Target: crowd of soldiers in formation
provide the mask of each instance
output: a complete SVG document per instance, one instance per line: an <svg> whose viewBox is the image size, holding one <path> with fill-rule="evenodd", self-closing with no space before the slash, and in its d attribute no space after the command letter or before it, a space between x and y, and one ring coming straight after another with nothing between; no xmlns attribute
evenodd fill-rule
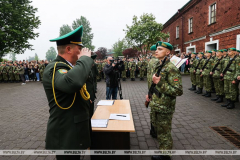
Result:
<svg viewBox="0 0 240 160"><path fill-rule="evenodd" d="M137 58L124 58L121 60L124 66L124 70L120 72L120 76L124 82L128 78L132 79L131 80L131 81L135 81L135 77L136 79L139 75L140 81L143 81L147 73L147 69L148 63L150 59L151 58L145 57L141 57ZM98 73L97 80L98 82L102 80L101 79L105 78L104 70L104 66L107 64L107 60L95 60L95 62L97 66Z"/></svg>
<svg viewBox="0 0 240 160"><path fill-rule="evenodd" d="M44 70L48 63L48 60L34 61L29 62L24 60L22 61L14 61L0 62L0 83L17 83L22 82L22 86L26 84L26 82L33 81L42 81L43 74Z"/></svg>
<svg viewBox="0 0 240 160"><path fill-rule="evenodd" d="M239 93L238 83L240 79L240 51L235 48L229 48L227 51L227 49L207 51L205 53L201 52L197 53L192 53L190 63L191 67L189 68L191 77L192 87L188 89L198 94L201 94L205 97L211 97L211 93L216 93L216 98L211 99L212 101L216 101L216 103L222 103L225 96L227 103L220 106L225 107L228 109L232 109L235 108L235 102L238 101ZM203 88L205 88L206 93L202 94L203 93Z"/></svg>

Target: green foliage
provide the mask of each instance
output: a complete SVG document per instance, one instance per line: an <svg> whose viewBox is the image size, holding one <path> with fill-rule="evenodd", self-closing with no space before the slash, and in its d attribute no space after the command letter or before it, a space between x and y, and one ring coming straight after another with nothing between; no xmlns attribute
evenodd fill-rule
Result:
<svg viewBox="0 0 240 160"><path fill-rule="evenodd" d="M72 31L71 27L68 25L62 25L64 26L60 27L60 36L62 36Z"/></svg>
<svg viewBox="0 0 240 160"><path fill-rule="evenodd" d="M12 52L13 53L9 53L9 57L12 61L16 61L17 60L16 57L16 53Z"/></svg>
<svg viewBox="0 0 240 160"><path fill-rule="evenodd" d="M31 1L29 0L5 0L0 2L0 57L1 57L5 54L12 52L19 54L22 54L27 49L33 50L32 46L29 42L29 40L32 40L38 37L39 33L35 33L34 30L35 29L40 25L40 22L39 17L36 17L35 14L37 11L37 9L30 5Z"/></svg>
<svg viewBox="0 0 240 160"><path fill-rule="evenodd" d="M125 31L126 35L125 37L128 43L130 44L136 49L142 52L143 53L147 53L151 46L161 39L165 39L169 37L169 35L162 32L163 26L161 23L157 23L153 14L146 14L144 12L143 16L142 14L138 20L138 17L136 16L133 17L132 25L130 26L126 25L127 29L123 31Z"/></svg>
<svg viewBox="0 0 240 160"><path fill-rule="evenodd" d="M39 58L36 52L35 55L34 60L39 60Z"/></svg>
<svg viewBox="0 0 240 160"><path fill-rule="evenodd" d="M122 52L126 49L129 48L130 48L130 46L125 39L120 40L120 39L112 45L113 50L114 54L114 57L123 56Z"/></svg>
<svg viewBox="0 0 240 160"><path fill-rule="evenodd" d="M46 58L49 62L51 59L51 61L55 59L57 55L57 53L54 47L50 47L50 48L46 53Z"/></svg>
<svg viewBox="0 0 240 160"><path fill-rule="evenodd" d="M90 27L90 23L85 17L81 16L81 17L72 22L72 28L68 25L63 25L60 29L60 36L64 35L68 33L82 25L83 27L83 33L82 42L84 46L85 47L86 47L92 50L92 52L95 48L96 47L92 45L92 41L94 34L93 36L91 25Z"/></svg>

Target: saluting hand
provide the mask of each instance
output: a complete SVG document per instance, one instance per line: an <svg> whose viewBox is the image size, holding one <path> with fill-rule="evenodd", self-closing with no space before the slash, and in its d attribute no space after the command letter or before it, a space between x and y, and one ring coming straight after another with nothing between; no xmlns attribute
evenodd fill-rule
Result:
<svg viewBox="0 0 240 160"><path fill-rule="evenodd" d="M158 84L161 78L161 76L157 77L156 78L155 73L152 78L152 80L154 84Z"/></svg>
<svg viewBox="0 0 240 160"><path fill-rule="evenodd" d="M79 59L81 56L86 56L91 57L91 50L89 50L89 49L85 47L86 48L83 48L78 56Z"/></svg>

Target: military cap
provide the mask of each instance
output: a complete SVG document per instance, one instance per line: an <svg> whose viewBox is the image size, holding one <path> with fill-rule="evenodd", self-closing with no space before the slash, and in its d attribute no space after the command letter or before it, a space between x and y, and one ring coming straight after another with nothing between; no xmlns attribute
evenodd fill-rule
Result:
<svg viewBox="0 0 240 160"><path fill-rule="evenodd" d="M214 49L211 51L218 52L216 51L218 50Z"/></svg>
<svg viewBox="0 0 240 160"><path fill-rule="evenodd" d="M217 52L223 52L223 50L217 50Z"/></svg>
<svg viewBox="0 0 240 160"><path fill-rule="evenodd" d="M76 29L60 37L53 39L49 40L52 42L56 42L57 43L57 47L58 46L69 44L74 44L78 45L83 46L82 41L82 39L83 27L81 26Z"/></svg>
<svg viewBox="0 0 240 160"><path fill-rule="evenodd" d="M230 48L227 50L233 51L237 51L236 48Z"/></svg>
<svg viewBox="0 0 240 160"><path fill-rule="evenodd" d="M170 43L158 41L156 45L156 49L158 46L161 46L170 50L174 49L173 48L173 47Z"/></svg>
<svg viewBox="0 0 240 160"><path fill-rule="evenodd" d="M152 45L150 48L151 51L156 51L156 45Z"/></svg>
<svg viewBox="0 0 240 160"><path fill-rule="evenodd" d="M211 53L212 55L212 51L206 51L206 53Z"/></svg>
<svg viewBox="0 0 240 160"><path fill-rule="evenodd" d="M203 54L201 55L205 54L202 52L198 52L198 54Z"/></svg>
<svg viewBox="0 0 240 160"><path fill-rule="evenodd" d="M227 49L222 49L223 52L227 52Z"/></svg>
<svg viewBox="0 0 240 160"><path fill-rule="evenodd" d="M196 55L197 53L196 52L192 52L192 54Z"/></svg>
<svg viewBox="0 0 240 160"><path fill-rule="evenodd" d="M240 50L238 50L236 51L240 53Z"/></svg>

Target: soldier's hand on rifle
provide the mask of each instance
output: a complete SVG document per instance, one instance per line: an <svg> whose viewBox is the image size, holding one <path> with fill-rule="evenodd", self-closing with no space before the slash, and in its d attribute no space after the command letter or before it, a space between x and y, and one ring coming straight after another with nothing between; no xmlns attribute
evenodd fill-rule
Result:
<svg viewBox="0 0 240 160"><path fill-rule="evenodd" d="M223 77L223 74L221 72L220 76Z"/></svg>
<svg viewBox="0 0 240 160"><path fill-rule="evenodd" d="M199 71L202 72L202 70Z"/></svg>
<svg viewBox="0 0 240 160"><path fill-rule="evenodd" d="M150 102L150 100L147 94L146 97L146 101L149 102Z"/></svg>
<svg viewBox="0 0 240 160"><path fill-rule="evenodd" d="M202 77L202 74L199 76Z"/></svg>
<svg viewBox="0 0 240 160"><path fill-rule="evenodd" d="M233 79L232 84L235 84L237 82L234 80Z"/></svg>
<svg viewBox="0 0 240 160"><path fill-rule="evenodd" d="M152 80L154 84L158 84L161 78L161 76L157 77L156 78L155 73L152 78Z"/></svg>
<svg viewBox="0 0 240 160"><path fill-rule="evenodd" d="M214 72L210 72L210 75L214 74L212 73Z"/></svg>

